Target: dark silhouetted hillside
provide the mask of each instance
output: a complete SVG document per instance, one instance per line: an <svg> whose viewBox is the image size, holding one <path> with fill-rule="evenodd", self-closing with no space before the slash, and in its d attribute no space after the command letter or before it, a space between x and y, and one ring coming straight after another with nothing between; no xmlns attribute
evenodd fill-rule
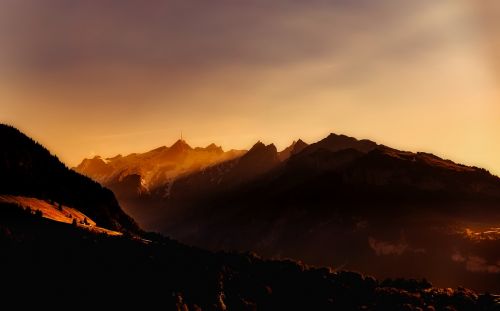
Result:
<svg viewBox="0 0 500 311"><path fill-rule="evenodd" d="M69 169L54 156L42 146L12 127L0 124L0 140L2 145L0 151L0 194L19 195L40 198L74 207L91 217L100 226L115 230L135 232L139 230L134 220L122 211L113 193L96 182Z"/></svg>
<svg viewBox="0 0 500 311"><path fill-rule="evenodd" d="M2 300L4 304L15 303L16 308L21 309L32 303L38 307L63 305L73 309L82 306L118 309L139 305L142 310L210 310L214 311L233 310L381 310L452 310L489 311L498 310L498 297L461 288L455 290L434 288L427 280L401 279L380 281L358 273L311 267L292 261L265 260L252 253L242 254L220 252L214 253L186 246L154 234L146 236L151 241L94 234L90 232L35 216L15 206L0 204L0 272L2 276Z"/></svg>

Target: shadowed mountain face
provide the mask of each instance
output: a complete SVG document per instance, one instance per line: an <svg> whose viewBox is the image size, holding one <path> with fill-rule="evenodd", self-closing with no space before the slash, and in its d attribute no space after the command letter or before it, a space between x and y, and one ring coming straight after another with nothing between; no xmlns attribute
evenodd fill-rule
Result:
<svg viewBox="0 0 500 311"><path fill-rule="evenodd" d="M122 211L112 192L104 188L97 183L69 169L54 156L49 153L46 149L12 127L0 124L0 140L2 144L0 151L0 194L18 195L38 198L55 202L76 208L96 221L98 225L114 230L134 232L138 232L139 228L133 220Z"/></svg>
<svg viewBox="0 0 500 311"><path fill-rule="evenodd" d="M492 239L474 240L467 231L480 235L500 227L500 179L479 168L465 166L425 153L415 153L396 150L367 140L358 140L342 135L331 134L327 138L307 146L302 144L295 153L293 146L278 154L274 146L258 143L244 155L179 177L167 185L151 188L147 194L123 201L123 205L147 228L162 232L187 243L215 250L253 250L266 256L297 258L309 263L359 270L381 277L428 277L444 286L464 285L485 290L500 291L498 280L500 273L500 240L496 234Z"/></svg>
<svg viewBox="0 0 500 311"><path fill-rule="evenodd" d="M282 151L277 154L281 162L288 160L291 156L296 154L300 152L309 145L300 139L298 140L293 142L290 146L286 148Z"/></svg>

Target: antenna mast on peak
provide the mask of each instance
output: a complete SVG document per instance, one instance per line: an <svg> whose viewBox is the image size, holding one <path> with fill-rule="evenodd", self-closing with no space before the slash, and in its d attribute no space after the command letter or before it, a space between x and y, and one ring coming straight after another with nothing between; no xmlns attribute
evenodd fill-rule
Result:
<svg viewBox="0 0 500 311"><path fill-rule="evenodd" d="M180 140L183 141L183 134L181 130Z"/></svg>

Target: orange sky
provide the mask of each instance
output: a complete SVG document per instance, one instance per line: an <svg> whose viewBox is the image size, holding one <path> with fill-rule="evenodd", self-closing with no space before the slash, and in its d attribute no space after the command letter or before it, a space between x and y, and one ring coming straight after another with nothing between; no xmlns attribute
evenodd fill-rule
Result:
<svg viewBox="0 0 500 311"><path fill-rule="evenodd" d="M306 1L290 0L139 1L127 0L94 1L32 0L22 1L4 0L0 5L0 121L15 125L47 146L69 165L75 165L83 158L97 154L105 156L146 150L173 143L182 131L192 145L222 144L225 148L248 148L259 139L282 148L298 137L312 143L333 131L372 140L401 149L429 151L460 162L485 167L500 176L500 55L499 32L500 8L496 1L453 0L433 1L359 0Z"/></svg>

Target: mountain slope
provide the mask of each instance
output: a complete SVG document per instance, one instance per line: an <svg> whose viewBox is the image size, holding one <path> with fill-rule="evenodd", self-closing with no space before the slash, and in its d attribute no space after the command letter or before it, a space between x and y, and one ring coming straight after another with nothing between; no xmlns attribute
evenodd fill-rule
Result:
<svg viewBox="0 0 500 311"><path fill-rule="evenodd" d="M193 148L185 140L179 140L169 147L163 146L144 153L135 153L125 156L118 155L112 158L104 159L98 156L91 159L84 159L74 170L97 181L114 192L124 210L135 219L139 219L140 223L149 223L148 219L156 217L154 211L164 196L170 195L170 190L179 177L204 170L220 163L227 163L244 155L247 151L241 150L230 150L226 152L219 146L211 144L204 148L197 147ZM149 191L156 192L153 194Z"/></svg>
<svg viewBox="0 0 500 311"><path fill-rule="evenodd" d="M366 271L378 277L414 276L429 277L445 286L465 284L479 289L500 290L500 286L496 280L500 266L500 239L473 241L466 232L489 232L500 226L500 179L483 169L458 164L427 153L401 151L367 140L359 140L343 135L332 134L322 140L307 146L301 144L300 151L292 152L292 146L279 154L273 145L265 145L259 142L244 155L178 175L166 183L144 189L142 185L142 176L125 173L121 183L124 187L114 187L123 205L145 228L167 234L185 243L215 250L253 250L269 257L300 259L312 264L342 266L355 270ZM447 267L444 269L434 269L428 274L429 267Z"/></svg>
<svg viewBox="0 0 500 311"><path fill-rule="evenodd" d="M122 235L121 232L111 230L100 227L87 215L74 208L60 204L53 204L56 202L48 202L40 199L18 196L4 195L0 195L0 206L5 205L12 205L24 210L28 214L38 215L41 217L62 223L71 224L76 227L77 226L98 233L104 233L108 235Z"/></svg>
<svg viewBox="0 0 500 311"><path fill-rule="evenodd" d="M500 239L477 245L463 234L469 229L485 231L500 226L500 179L479 168L465 166L425 153L415 153L396 150L373 142L332 134L323 140L310 145L283 162L276 161L276 153L272 147L258 144L242 158L212 166L199 172L179 177L166 193L164 188L151 189L150 195L143 201L144 211L150 218L139 218L147 227L170 235L187 243L212 249L254 250L267 256L290 257L321 265L344 265L349 268L369 272L381 277L407 275L424 275L429 266L446 266L450 268L436 271L430 276L443 284L468 284L497 288L495 280L496 274L484 271L498 271ZM473 272L466 261L455 261L457 253L469 253L470 258L479 258L485 265Z"/></svg>
<svg viewBox="0 0 500 311"><path fill-rule="evenodd" d="M76 208L93 219L100 226L114 230L136 232L140 231L137 224L127 215L122 211L112 192L104 188L97 183L69 169L47 150L14 128L9 126L0 124L0 141L2 141L2 149L0 149L0 194L18 195L37 198L51 201Z"/></svg>
<svg viewBox="0 0 500 311"><path fill-rule="evenodd" d="M245 185L267 174L280 165L279 156L276 147L272 144L266 145L261 142L257 142L249 151L239 158L208 167L206 169L179 177L169 190L168 195L163 198L170 201L175 201L183 204L189 201L199 200L206 196L212 197L217 195L222 192L228 192ZM152 192L153 196L158 194L165 193L163 189L159 188Z"/></svg>
<svg viewBox="0 0 500 311"><path fill-rule="evenodd" d="M183 140L179 140L169 147L163 146L145 153L135 153L125 156L119 155L105 160L98 156L92 159L85 159L73 170L90 177L106 186L115 187L124 187L127 185L120 185L123 179L133 175L140 177L140 186L142 186L143 190L158 187L169 183L178 176L200 170L206 167L219 163L233 159L242 155L245 151L232 150L224 152L221 147L211 144L204 148L193 148Z"/></svg>
<svg viewBox="0 0 500 311"><path fill-rule="evenodd" d="M205 193L213 197L229 189L234 189L234 194L244 191L260 191L251 197L257 199L274 197L281 202L301 196L312 200L327 201L335 194L337 198L349 196L353 192L371 191L374 196L369 199L392 200L396 191L402 195L418 193L422 199L429 197L456 198L475 197L479 199L492 199L500 197L500 180L483 169L461 165L448 160L444 160L431 154L399 151L367 140L358 140L342 135L332 134L317 143L301 147L299 152L293 152L283 164L276 160L280 157L273 145L266 146L259 142L245 155L238 159L210 167L199 172L181 176L171 188L169 198L173 200L183 197L196 198L198 194ZM367 199L363 197L347 198L351 201Z"/></svg>

